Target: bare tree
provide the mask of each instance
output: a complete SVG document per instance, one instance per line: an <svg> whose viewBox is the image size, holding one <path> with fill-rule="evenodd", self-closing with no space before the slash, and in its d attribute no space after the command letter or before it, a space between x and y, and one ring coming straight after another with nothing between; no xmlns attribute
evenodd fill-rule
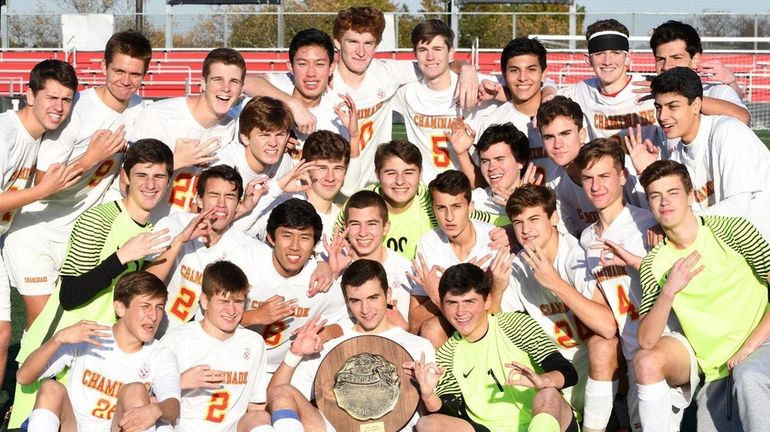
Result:
<svg viewBox="0 0 770 432"><path fill-rule="evenodd" d="M116 12L125 12L127 9L127 0L57 0L62 9L67 10L72 10L78 13L105 13L109 11Z"/></svg>

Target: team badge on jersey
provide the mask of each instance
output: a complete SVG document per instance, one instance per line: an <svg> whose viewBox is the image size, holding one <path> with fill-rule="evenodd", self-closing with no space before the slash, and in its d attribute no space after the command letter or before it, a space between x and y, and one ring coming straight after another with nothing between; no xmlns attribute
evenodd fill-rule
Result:
<svg viewBox="0 0 770 432"><path fill-rule="evenodd" d="M251 356L251 349L248 347L247 346L244 350L243 355L244 360L249 360Z"/></svg>
<svg viewBox="0 0 770 432"><path fill-rule="evenodd" d="M143 380L149 377L151 371L149 365L145 362L139 370L138 373L139 378Z"/></svg>

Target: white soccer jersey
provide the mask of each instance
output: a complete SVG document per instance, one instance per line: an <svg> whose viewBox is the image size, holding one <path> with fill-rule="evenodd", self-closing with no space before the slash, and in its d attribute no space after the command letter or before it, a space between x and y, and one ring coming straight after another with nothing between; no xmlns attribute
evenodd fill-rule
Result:
<svg viewBox="0 0 770 432"><path fill-rule="evenodd" d="M193 319L199 308L199 301L202 290L201 286L203 271L207 265L220 260L226 260L229 253L241 247L245 247L258 241L233 228L226 231L215 245L208 247L198 239L193 239L185 243L173 264L167 288L168 292L168 300L165 307L166 313L158 331L159 336L163 335L167 330L176 327ZM155 232L165 229L169 229L168 236L172 239L182 232L197 215L187 213L175 213L162 219L153 226Z"/></svg>
<svg viewBox="0 0 770 432"><path fill-rule="evenodd" d="M493 197L494 195L490 187L485 188L477 188L472 191L472 201L474 205L474 209L490 213L496 215L506 215L505 207L500 205L493 201Z"/></svg>
<svg viewBox="0 0 770 432"><path fill-rule="evenodd" d="M450 71L451 83L445 90L437 91L432 90L421 81L412 82L401 87L396 94L394 109L400 112L404 118L408 140L419 148L422 155L423 163L421 180L427 184L440 173L450 169L458 169L459 165L456 154L448 144L448 139L444 132L450 131L452 122L459 116L463 117L465 122L477 131L482 118L494 109L494 105L489 105L485 108L466 111L457 106L453 98L458 79L458 75Z"/></svg>
<svg viewBox="0 0 770 432"><path fill-rule="evenodd" d="M540 168L546 181L552 177L557 166L546 154L541 135L538 129L531 124L533 119L517 110L510 101L499 106L493 111L483 120L483 124L477 132L477 140L490 125L497 124L502 124L510 122L520 131L528 137L530 153L529 154L529 160Z"/></svg>
<svg viewBox="0 0 770 432"><path fill-rule="evenodd" d="M642 124L642 139L649 139L656 145L662 148L666 141L665 136L657 123L654 101L649 99L639 103L640 95L632 92L636 87L630 83L637 81L645 81L644 77L640 75L631 75L627 85L618 93L611 96L602 94L597 77L588 79L562 89L560 93L577 102L582 108L589 140L600 138L606 138L616 135L624 136L628 134L628 128Z"/></svg>
<svg viewBox="0 0 770 432"><path fill-rule="evenodd" d="M691 177L695 195L693 209L696 213L747 217L770 242L770 171L770 152L749 127L736 119L728 116L708 116L702 115L696 139L686 146L680 139L670 141L673 145L671 159L685 165ZM722 201L739 194L749 194L751 198L748 214L735 214L737 209L718 205Z"/></svg>
<svg viewBox="0 0 770 432"><path fill-rule="evenodd" d="M325 130L337 133L347 140L350 138L349 133L340 119L334 111L335 106L339 103L339 100L329 88L321 98L319 104L307 109L316 117L316 130ZM293 76L291 73L272 73L267 75L268 80L278 89L290 95L293 94L294 89ZM309 135L295 130L296 137L299 143L297 150L301 150L304 143ZM301 159L301 152L298 153L298 159Z"/></svg>
<svg viewBox="0 0 770 432"><path fill-rule="evenodd" d="M213 138L217 138L221 146L228 145L238 138L235 118L229 114L224 116L217 124L210 128L203 128L193 116L186 97L179 97L156 102L146 107L137 118L132 136L134 141L144 138L154 138L161 141L174 151L177 139L197 139L202 143ZM197 181L203 168L195 166L174 171L168 187L163 197L153 210L151 220L155 222L172 213L179 212L187 212L191 210L196 191Z"/></svg>
<svg viewBox="0 0 770 432"><path fill-rule="evenodd" d="M626 205L607 230L599 236L595 230L598 222L587 227L581 235L580 244L586 252L587 267L594 277L588 296L596 288L601 289L615 318L618 327L624 355L627 361L631 359L639 347L637 336L639 321L639 308L642 296L642 292L638 271L630 266L621 266L601 267L600 262L601 248L591 248L599 243L598 238L609 239L636 256L644 257L647 253L646 230L658 223L648 210Z"/></svg>
<svg viewBox="0 0 770 432"><path fill-rule="evenodd" d="M315 377L323 360L329 352L341 343L352 338L365 335L354 330L352 324L348 323L343 328L343 335L324 344L323 350L318 354L311 356L307 356L299 363L292 376L291 385L298 389L309 401L314 399L313 393ZM435 350L430 342L426 339L408 332L397 326L376 335L392 340L402 346L414 360L419 360L424 352L426 363L435 362ZM412 431L419 417L416 412L412 419L402 431Z"/></svg>
<svg viewBox="0 0 770 432"><path fill-rule="evenodd" d="M7 192L13 190L25 189L30 186L33 176L40 143L40 139L36 139L31 136L21 122L16 112L6 111L0 115L0 177L0 192ZM0 236L7 232L14 218L16 210L10 210L0 215Z"/></svg>
<svg viewBox="0 0 770 432"><path fill-rule="evenodd" d="M268 189L273 184L272 194L268 193L261 198L257 205L250 213L245 215L234 221L233 226L236 229L243 232L248 232L252 227L260 216L275 198L281 192L277 185L276 181L282 177L292 169L294 162L288 154L283 154L279 162L261 173L255 171L247 164L245 153L250 150L244 146L239 141L235 141L222 149L217 153L218 160L213 165L228 165L236 168L242 177L244 188L246 188L249 182L260 176L266 176L272 181L267 184Z"/></svg>
<svg viewBox="0 0 770 432"><path fill-rule="evenodd" d="M560 218L568 232L574 236L579 236L586 227L598 220L598 213L595 207L586 194L581 185L574 182L563 168L559 167L554 172L554 177L546 183L546 186L553 190L556 196ZM628 175L626 184L623 189L623 196L624 202L641 208L648 208L646 197L633 167L630 157L626 154L625 165Z"/></svg>
<svg viewBox="0 0 770 432"><path fill-rule="evenodd" d="M17 227L28 233L33 229L39 236L42 232L52 241L61 244L62 254L71 230L76 220L82 213L101 202L121 168L124 153L120 152L103 161L91 169L83 173L81 179L71 187L26 206L17 221ZM93 88L78 93L73 104L72 113L67 122L57 130L46 133L41 145L44 151L40 152L37 163L37 170L47 171L54 162L67 164L79 159L86 153L92 136L97 130L104 129L114 131L121 125L125 126L126 137L130 136L137 116L145 106L144 101L138 96L133 96L125 110L121 113L115 111L105 104Z"/></svg>
<svg viewBox="0 0 770 432"><path fill-rule="evenodd" d="M178 372L183 372L197 365L209 365L211 369L224 372L224 380L218 389L203 389L185 390L182 394L179 420L173 429L177 432L210 432L235 431L237 423L247 410L249 403L265 403L268 378L265 363L266 359L264 342L260 335L239 326L233 335L225 340L216 339L205 332L199 321L188 323L170 330L159 343L173 351L178 362Z"/></svg>
<svg viewBox="0 0 770 432"><path fill-rule="evenodd" d="M521 252L514 260L511 282L502 299L501 309L505 312L518 310L518 305L523 305L527 313L537 321L557 346L565 358L572 360L579 347L584 344L592 333L575 317L573 312L552 292L539 284L532 273L531 267L522 259ZM559 236L557 253L554 265L561 278L590 300L592 291L586 283L587 273L585 253L578 242L571 234L555 233Z"/></svg>
<svg viewBox="0 0 770 432"><path fill-rule="evenodd" d="M84 343L64 345L57 350L42 377L52 378L68 366L67 391L77 422L78 430L87 431L109 431L116 406L118 394L123 385L138 382L144 384L160 402L172 398L180 400L180 373L174 353L155 341L144 344L140 351L133 353L127 353L121 350L109 330L110 336L99 340L104 344L100 346Z"/></svg>
<svg viewBox="0 0 770 432"><path fill-rule="evenodd" d="M730 102L742 108L747 109L740 96L731 86L717 83L703 83L704 96L705 96Z"/></svg>
<svg viewBox="0 0 770 432"><path fill-rule="evenodd" d="M387 277L389 286L391 289L391 302L401 314L404 319L408 320L409 316L410 301L411 293L416 289L423 289L416 287L406 275L408 273L412 273L412 264L410 261L399 254L386 248L385 251L386 255L385 260L382 264L385 270Z"/></svg>
<svg viewBox="0 0 770 432"><path fill-rule="evenodd" d="M297 275L287 278L280 275L275 269L273 262L273 249L261 242L252 246L240 248L229 256L230 260L241 268L247 275L251 288L248 295L246 309L252 310L274 295L282 296L287 300L294 299L298 300L292 317L266 325L258 325L250 328L263 335L267 348L267 370L271 373L278 367L289 347L291 334L313 317L319 315L327 320L328 324L336 323L347 318L347 311L339 284L333 284L329 292L317 294L311 298L307 295L310 279L317 266L316 262L311 258Z"/></svg>
<svg viewBox="0 0 770 432"><path fill-rule="evenodd" d="M393 112L392 99L400 86L418 79L415 62L411 61L406 61L382 59L373 59L366 71L363 79L357 88L353 88L343 81L340 75L336 75L331 82L333 95L349 94L356 104L358 121L359 135L358 144L360 152L357 162L360 166L360 176L353 180L346 181L346 186L355 191L360 190L369 184L377 182L374 170L374 157L377 146L389 142L392 138L392 128Z"/></svg>
<svg viewBox="0 0 770 432"><path fill-rule="evenodd" d="M451 246L447 237L439 227L437 227L423 235L418 244L417 249L417 253L422 255L429 269L436 265L446 269L451 266L475 259L477 260L489 255L494 256L496 251L489 247L490 238L489 234L496 226L477 221L471 220L469 222L475 230L476 238L476 242L471 252L466 259L462 260L456 256ZM416 285L412 295L423 296L427 295L422 286Z"/></svg>

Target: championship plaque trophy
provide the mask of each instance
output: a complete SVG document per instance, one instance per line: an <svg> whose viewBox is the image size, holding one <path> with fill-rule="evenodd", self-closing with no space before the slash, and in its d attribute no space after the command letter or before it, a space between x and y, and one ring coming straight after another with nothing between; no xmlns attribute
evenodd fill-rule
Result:
<svg viewBox="0 0 770 432"><path fill-rule="evenodd" d="M402 370L402 363L413 360L407 351L396 342L380 336L366 335L349 339L336 346L324 359L319 367L314 386L315 398L318 408L336 429L341 432L393 432L401 430L409 421L415 413L419 400L419 393L416 386Z"/></svg>

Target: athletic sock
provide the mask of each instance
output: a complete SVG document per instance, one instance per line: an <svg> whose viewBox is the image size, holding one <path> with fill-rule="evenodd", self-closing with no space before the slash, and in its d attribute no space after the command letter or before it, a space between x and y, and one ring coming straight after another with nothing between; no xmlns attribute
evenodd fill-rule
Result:
<svg viewBox="0 0 770 432"><path fill-rule="evenodd" d="M272 413L271 418L275 431L280 432L304 432L304 429L300 420L297 412L289 409L280 409L282 410L277 410Z"/></svg>
<svg viewBox="0 0 770 432"><path fill-rule="evenodd" d="M30 432L39 432L57 431L59 430L60 422L59 418L51 411L43 408L38 408L33 410L29 417L28 430Z"/></svg>
<svg viewBox="0 0 770 432"><path fill-rule="evenodd" d="M645 385L637 384L639 416L643 431L666 431L669 429L672 403L671 396L667 382L664 380L656 383Z"/></svg>
<svg viewBox="0 0 770 432"><path fill-rule="evenodd" d="M612 412L613 400L619 384L617 380L611 381L597 381L588 377L585 389L585 400L583 424L583 430L591 432L599 431L603 432L606 428Z"/></svg>
<svg viewBox="0 0 770 432"><path fill-rule="evenodd" d="M551 415L547 413L541 413L534 416L531 421L528 428L528 432L560 432L560 425L557 419Z"/></svg>

